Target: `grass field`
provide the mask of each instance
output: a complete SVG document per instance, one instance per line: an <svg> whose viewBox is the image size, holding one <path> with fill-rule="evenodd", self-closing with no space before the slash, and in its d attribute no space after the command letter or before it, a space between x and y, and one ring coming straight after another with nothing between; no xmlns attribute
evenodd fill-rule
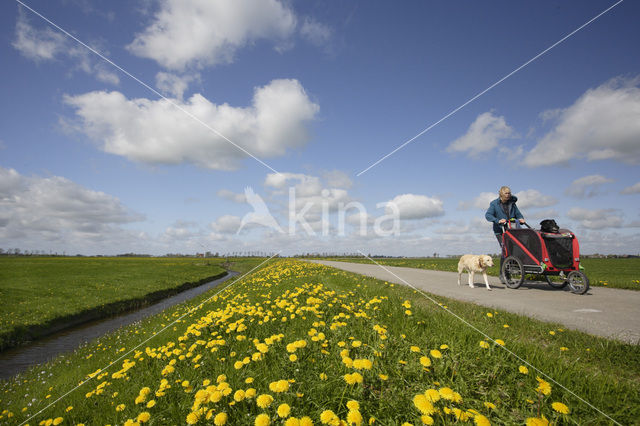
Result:
<svg viewBox="0 0 640 426"><path fill-rule="evenodd" d="M512 314L436 297L437 305L411 289L318 265L288 260L278 260L240 280L211 291L188 304L181 305L101 339L0 385L0 422L39 424L177 424L284 425L359 424L403 425L468 423L473 424L569 424L580 425L621 424L637 424L640 417L640 352L638 347L602 339ZM452 312L474 326L475 330L453 316Z"/></svg>
<svg viewBox="0 0 640 426"><path fill-rule="evenodd" d="M119 312L167 295L187 283L196 284L207 278L219 275L225 271L219 266L225 259L161 258L91 258L57 257L0 257L0 310L0 349L14 345L45 332L48 328L64 322L75 316L88 314L104 316Z"/></svg>
<svg viewBox="0 0 640 426"><path fill-rule="evenodd" d="M590 281L590 285L635 290L640 290L640 258L612 258L608 259L584 258L580 262ZM433 270L457 272L458 258L374 258L375 262L382 265L408 267ZM351 257L347 258L325 258L331 260L360 263L373 263L369 259L361 257ZM499 258L494 258L494 266L487 270L488 275L499 276Z"/></svg>

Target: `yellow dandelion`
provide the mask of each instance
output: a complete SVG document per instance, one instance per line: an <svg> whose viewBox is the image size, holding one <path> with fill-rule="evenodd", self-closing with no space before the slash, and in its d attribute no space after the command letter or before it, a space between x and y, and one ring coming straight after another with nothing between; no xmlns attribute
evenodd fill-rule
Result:
<svg viewBox="0 0 640 426"><path fill-rule="evenodd" d="M196 412L192 412L188 414L186 418L186 423L190 425L196 424L199 420L200 415Z"/></svg>
<svg viewBox="0 0 640 426"><path fill-rule="evenodd" d="M360 405L357 401L353 400L349 400L346 405L349 410L360 410Z"/></svg>
<svg viewBox="0 0 640 426"><path fill-rule="evenodd" d="M551 386L548 382L544 380L537 376L536 380L537 380L539 384L537 388L536 387L536 391L545 395L549 395L551 392Z"/></svg>
<svg viewBox="0 0 640 426"><path fill-rule="evenodd" d="M56 426L62 423L65 420L61 417L58 417L53 420L52 424Z"/></svg>
<svg viewBox="0 0 640 426"><path fill-rule="evenodd" d="M434 349L430 351L430 354L432 358L436 358L437 359L442 358L442 355L440 351L436 349Z"/></svg>
<svg viewBox="0 0 640 426"><path fill-rule="evenodd" d="M526 426L548 426L549 422L546 418L542 417L543 418L527 418L526 421Z"/></svg>
<svg viewBox="0 0 640 426"><path fill-rule="evenodd" d="M228 417L227 413L223 412L219 413L214 417L214 424L217 426L221 426L226 424L228 419Z"/></svg>
<svg viewBox="0 0 640 426"><path fill-rule="evenodd" d="M410 349L411 352L420 352L420 348L417 346L411 346Z"/></svg>
<svg viewBox="0 0 640 426"><path fill-rule="evenodd" d="M438 391L441 397L448 400L453 400L454 398L454 392L451 388L447 387L443 387L438 390Z"/></svg>
<svg viewBox="0 0 640 426"><path fill-rule="evenodd" d="M519 372L522 374L527 375L529 372L528 368L525 366L520 365L519 368Z"/></svg>
<svg viewBox="0 0 640 426"><path fill-rule="evenodd" d="M140 423L145 423L149 421L150 417L151 417L149 412L143 412L138 415L136 420Z"/></svg>
<svg viewBox="0 0 640 426"><path fill-rule="evenodd" d="M423 414L429 415L435 412L434 408L429 400L426 395L422 394L414 395L413 402L414 406Z"/></svg>
<svg viewBox="0 0 640 426"><path fill-rule="evenodd" d="M505 346L505 342L504 341L500 339L496 339L495 342L497 344L503 346Z"/></svg>
<svg viewBox="0 0 640 426"><path fill-rule="evenodd" d="M422 415L421 418L420 418L424 426L425 425L433 425L434 423L434 421L432 417L428 415Z"/></svg>
<svg viewBox="0 0 640 426"><path fill-rule="evenodd" d="M287 419L284 424L286 426L300 426L300 420L295 417L291 417Z"/></svg>
<svg viewBox="0 0 640 426"><path fill-rule="evenodd" d="M433 389L428 389L424 394L429 402L436 402L440 400L440 394L437 390Z"/></svg>
<svg viewBox="0 0 640 426"><path fill-rule="evenodd" d="M379 378L384 381L388 380L389 376L384 374L379 374Z"/></svg>
<svg viewBox="0 0 640 426"><path fill-rule="evenodd" d="M300 418L300 422L299 425L302 426L313 426L313 422L311 418L307 416Z"/></svg>
<svg viewBox="0 0 640 426"><path fill-rule="evenodd" d="M496 408L496 405L490 402L485 402L483 403L486 408L491 409L492 409L492 410Z"/></svg>
<svg viewBox="0 0 640 426"><path fill-rule="evenodd" d="M320 419L323 424L331 424L334 420L338 418L334 412L330 410L325 410L320 414Z"/></svg>
<svg viewBox="0 0 640 426"><path fill-rule="evenodd" d="M488 342L484 341L480 341L479 344L480 347L484 349L488 349L490 346Z"/></svg>
<svg viewBox="0 0 640 426"><path fill-rule="evenodd" d="M570 412L568 406L560 402L553 402L552 405L553 410L554 410L559 413L564 414L569 414Z"/></svg>
<svg viewBox="0 0 640 426"><path fill-rule="evenodd" d="M361 414L360 411L356 410L350 410L347 415L347 424L349 425L353 425L360 426L362 423L363 419Z"/></svg>
<svg viewBox="0 0 640 426"><path fill-rule="evenodd" d="M321 381L322 379L323 381L328 379L328 376L324 373L320 373L319 378L320 376Z"/></svg>
<svg viewBox="0 0 640 426"><path fill-rule="evenodd" d="M431 366L431 362L429 357L425 356L422 356L420 359L420 364L425 367L427 367Z"/></svg>
<svg viewBox="0 0 640 426"><path fill-rule="evenodd" d="M255 425L256 426L266 426L270 425L270 417L266 414L259 414L256 418L254 423Z"/></svg>
<svg viewBox="0 0 640 426"><path fill-rule="evenodd" d="M150 400L146 405L147 408L151 408L155 406L156 405L156 401L154 400Z"/></svg>
<svg viewBox="0 0 640 426"><path fill-rule="evenodd" d="M267 394L262 394L257 397L256 404L261 408L265 408L269 406L270 406L273 401L273 397L271 395Z"/></svg>
<svg viewBox="0 0 640 426"><path fill-rule="evenodd" d="M491 424L487 417L481 414L476 414L473 418L474 423L478 426L490 426Z"/></svg>
<svg viewBox="0 0 640 426"><path fill-rule="evenodd" d="M126 406L124 405L126 404L118 404L120 405L116 406L116 411L120 412L124 410Z"/></svg>
<svg viewBox="0 0 640 426"><path fill-rule="evenodd" d="M486 317L492 318L493 316L494 315L490 312L489 311L486 315L488 316Z"/></svg>
<svg viewBox="0 0 640 426"><path fill-rule="evenodd" d="M291 411L291 407L287 404L285 403L278 406L277 411L278 416L282 418L285 418L289 416Z"/></svg>

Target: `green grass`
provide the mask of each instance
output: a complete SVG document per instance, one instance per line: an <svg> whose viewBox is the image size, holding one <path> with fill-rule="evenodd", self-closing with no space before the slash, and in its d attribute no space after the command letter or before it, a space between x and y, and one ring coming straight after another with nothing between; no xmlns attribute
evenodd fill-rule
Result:
<svg viewBox="0 0 640 426"><path fill-rule="evenodd" d="M0 257L0 311L0 349L15 345L25 340L44 334L52 327L63 324L71 319L85 316L98 317L106 316L144 304L200 282L205 279L222 274L225 270L219 266L225 259L161 258L85 258L63 257Z"/></svg>
<svg viewBox="0 0 640 426"><path fill-rule="evenodd" d="M0 422L19 423L27 419L33 425L60 417L64 424L123 424L147 412L150 424L181 424L199 417L198 424L210 424L219 412L228 415L227 425L253 424L258 414L266 414L273 424L286 424L277 414L277 408L286 402L291 408L291 417L307 416L318 426L323 412L329 409L342 420L361 415L365 425L372 417L379 425L423 424L413 398L431 388L447 396L444 388L451 388L455 401L442 398L434 402L431 417L436 424L453 424L458 416L480 419L478 412L493 424L524 424L527 419L542 415L556 424L594 425L611 423L598 409L622 424L636 424L640 415L640 347L598 338L520 316L434 296L436 304L409 288L314 264L281 259L239 281L217 289L108 336L6 382L0 382ZM255 397L268 393L275 399L269 407L259 408ZM538 393L536 375L548 380L551 394ZM565 403L571 414L559 414L551 408L553 402ZM505 342L505 347L522 358L517 359L480 332ZM285 392L276 392L272 386L282 379L290 385ZM49 407L48 406L88 377L93 378ZM353 373L362 375L362 383L347 384ZM256 396L243 399L238 391L255 390ZM351 400L360 403L357 413L347 405ZM452 312L474 326L480 333L453 316ZM528 375L519 372L520 365L528 365ZM361 360L371 360L371 367L360 366ZM97 371L115 360L113 367Z"/></svg>
<svg viewBox="0 0 640 426"><path fill-rule="evenodd" d="M640 290L640 258L582 258L580 262L592 286L600 286L623 289ZM416 268L433 270L457 272L458 258L374 258L375 262L384 265ZM325 258L330 260L360 263L373 263L369 259L361 257L350 257L346 258ZM499 276L499 258L494 258L494 266L487 270L488 275Z"/></svg>

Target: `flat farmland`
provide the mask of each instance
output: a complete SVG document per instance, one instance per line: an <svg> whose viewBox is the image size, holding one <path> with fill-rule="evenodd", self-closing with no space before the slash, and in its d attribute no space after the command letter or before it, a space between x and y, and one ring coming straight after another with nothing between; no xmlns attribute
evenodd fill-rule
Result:
<svg viewBox="0 0 640 426"><path fill-rule="evenodd" d="M51 327L63 326L66 321L89 314L93 317L106 316L139 306L193 286L226 272L221 266L223 259L166 258L44 257L0 257L0 319L0 349L11 346L46 333Z"/></svg>
<svg viewBox="0 0 640 426"><path fill-rule="evenodd" d="M623 344L501 311L440 297L436 304L410 288L314 264L278 259L222 288L212 289L197 298L115 332L8 381L0 381L0 422L15 424L101 424L332 425L505 424L636 424L640 411L640 353L637 346Z"/></svg>

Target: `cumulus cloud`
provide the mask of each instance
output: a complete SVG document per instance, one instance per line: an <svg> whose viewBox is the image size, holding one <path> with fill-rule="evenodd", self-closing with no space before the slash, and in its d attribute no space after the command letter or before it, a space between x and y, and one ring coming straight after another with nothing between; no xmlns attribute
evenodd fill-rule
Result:
<svg viewBox="0 0 640 426"><path fill-rule="evenodd" d="M39 29L32 26L20 8L16 25L15 38L12 44L22 55L37 62L59 60L72 63L74 68L93 76L100 81L114 85L119 85L119 77L101 61L93 57L94 54L84 47L77 44L62 34L47 27Z"/></svg>
<svg viewBox="0 0 640 426"><path fill-rule="evenodd" d="M603 184L615 182L614 180L600 175L590 175L574 180L572 184L565 190L565 194L577 198L589 198L600 194L599 189Z"/></svg>
<svg viewBox="0 0 640 426"><path fill-rule="evenodd" d="M258 158L283 155L287 149L301 146L309 139L306 124L314 118L320 107L310 101L301 84L296 80L273 80L266 86L255 88L252 105L248 107L233 107L227 104L216 105L199 94L194 94L187 102L177 101L140 99L128 99L120 92L97 91L75 96L65 96L64 101L75 109L77 120L75 127L97 141L105 152L122 156L134 161L152 164L173 164L190 163L209 169L234 170L247 155L238 146Z"/></svg>
<svg viewBox="0 0 640 426"><path fill-rule="evenodd" d="M558 200L550 195L546 195L537 190L533 189L528 189L514 194L518 199L517 204L519 209L534 208L539 208L548 207L557 204Z"/></svg>
<svg viewBox="0 0 640 426"><path fill-rule="evenodd" d="M570 209L567 215L569 218L578 222L584 227L588 229L593 229L616 228L623 226L623 221L620 211L613 209L604 209L592 210L576 207Z"/></svg>
<svg viewBox="0 0 640 426"><path fill-rule="evenodd" d="M524 164L531 167L562 164L568 164L573 160L586 159L590 161L610 159L630 164L640 164L640 158L640 90L638 86L640 78L629 79L615 78L596 88L587 91L569 107L546 115L556 117L557 123L554 129L544 136L524 158Z"/></svg>
<svg viewBox="0 0 640 426"><path fill-rule="evenodd" d="M121 225L142 220L142 216L130 211L116 198L105 193L85 188L63 177L56 176L45 178L23 176L13 169L0 168L0 240L20 239L24 241L32 240L45 241L69 241L90 240L99 241L121 231Z"/></svg>
<svg viewBox="0 0 640 426"><path fill-rule="evenodd" d="M229 215L223 215L211 223L211 228L215 231L221 234L235 234L240 227L241 223L241 218L237 216Z"/></svg>
<svg viewBox="0 0 640 426"><path fill-rule="evenodd" d="M502 139L509 138L514 136L514 131L506 122L503 116L497 117L490 112L486 112L479 115L476 119L470 126L466 134L455 140L447 147L447 151L456 153L458 152L467 154L471 157L477 157L481 154L490 151L499 147L499 143Z"/></svg>
<svg viewBox="0 0 640 426"><path fill-rule="evenodd" d="M640 182L637 183L631 186L624 188L621 192L621 194L640 194Z"/></svg>
<svg viewBox="0 0 640 426"><path fill-rule="evenodd" d="M156 86L160 91L169 96L182 100L184 92L186 91L190 83L200 79L200 74L191 74L179 75L171 73L160 72L156 74Z"/></svg>
<svg viewBox="0 0 640 426"><path fill-rule="evenodd" d="M138 34L128 48L135 55L153 60L165 68L173 70L183 70L188 67L198 69L208 66L232 62L236 51L245 46L263 40L269 40L275 43L276 48L281 47L295 31L297 20L293 11L286 5L276 0L235 0L230 2L222 0L162 0L159 9L153 18L153 22L142 32Z"/></svg>
<svg viewBox="0 0 640 426"><path fill-rule="evenodd" d="M175 223L167 228L161 238L165 239L169 241L184 240L188 240L198 236L201 234L197 223L188 221L176 221Z"/></svg>
<svg viewBox="0 0 640 426"><path fill-rule="evenodd" d="M388 202L397 206L401 219L419 219L430 218L444 215L443 202L438 198L421 195L411 194L403 194L395 197ZM390 215L394 213L388 206L386 209L386 214Z"/></svg>

